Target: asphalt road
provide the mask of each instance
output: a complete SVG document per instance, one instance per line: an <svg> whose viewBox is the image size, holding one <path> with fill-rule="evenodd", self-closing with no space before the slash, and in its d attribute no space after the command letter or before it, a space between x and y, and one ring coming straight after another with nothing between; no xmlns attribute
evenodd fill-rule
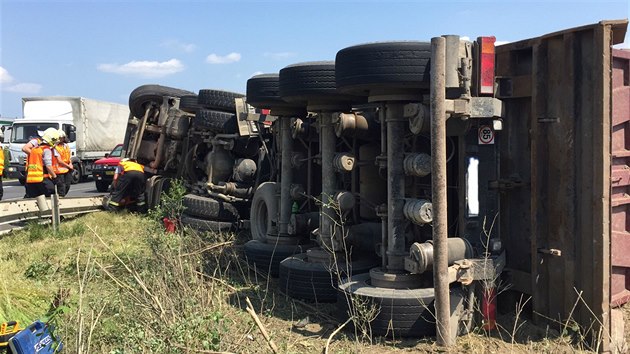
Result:
<svg viewBox="0 0 630 354"><path fill-rule="evenodd" d="M77 184L72 185L69 192L68 196L73 197L84 197L102 195L107 193L101 193L97 191L94 181L90 178L88 181ZM7 181L5 179L3 182L4 195L2 201L15 200L19 200L23 198L25 192L25 188L16 180Z"/></svg>

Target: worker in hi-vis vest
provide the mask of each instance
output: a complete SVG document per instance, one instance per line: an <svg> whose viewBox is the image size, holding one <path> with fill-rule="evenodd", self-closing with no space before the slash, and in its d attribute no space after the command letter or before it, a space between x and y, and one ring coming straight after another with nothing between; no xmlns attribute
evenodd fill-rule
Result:
<svg viewBox="0 0 630 354"><path fill-rule="evenodd" d="M52 151L54 145L58 142L59 138L57 130L53 128L49 128L44 132L38 145L30 148L27 156L26 175L26 198L36 198L40 210L48 210L49 208L46 202L45 197L50 195L54 190L54 185L57 177L55 170L56 160ZM53 188L48 187L49 185Z"/></svg>
<svg viewBox="0 0 630 354"><path fill-rule="evenodd" d="M146 178L144 174L144 166L129 158L123 158L120 162L115 171L110 200L109 199L108 206L110 209L117 210L129 203L135 201L138 211L142 212L146 211L145 194L146 182Z"/></svg>
<svg viewBox="0 0 630 354"><path fill-rule="evenodd" d="M58 190L58 194L63 197L68 193L72 180L72 174L73 166L71 160L71 151L67 141L67 135L61 128L58 131L60 137L59 141L55 146L57 162Z"/></svg>

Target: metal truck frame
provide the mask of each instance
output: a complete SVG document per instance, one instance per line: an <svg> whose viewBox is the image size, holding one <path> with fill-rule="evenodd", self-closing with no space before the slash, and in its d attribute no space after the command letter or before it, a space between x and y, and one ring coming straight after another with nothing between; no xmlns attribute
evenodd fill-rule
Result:
<svg viewBox="0 0 630 354"><path fill-rule="evenodd" d="M493 37L482 37L471 43L456 36L435 37L429 42L388 42L351 46L338 52L335 61L299 63L248 80L246 101L227 92L234 105L214 105L190 92L131 93L132 113L125 145L128 156L143 159L153 177L149 185L163 184L160 176L184 178L190 190L184 222L206 230L249 228L253 239L245 244L244 255L251 266L280 279L280 289L295 298L317 302L337 302L342 321L359 301L371 303L381 311L369 322L373 334L389 336L436 336L439 344L450 345L458 334L468 331L480 311L484 328L493 329L497 296L509 309L519 294L530 295L535 322L574 320L603 353L621 349L623 319L614 307L628 300L627 261L619 250L627 248L627 175L625 127L630 115L616 107L627 107L628 58L610 48L623 40L628 21L605 21L495 48ZM152 190L154 204L159 202L159 192Z"/></svg>

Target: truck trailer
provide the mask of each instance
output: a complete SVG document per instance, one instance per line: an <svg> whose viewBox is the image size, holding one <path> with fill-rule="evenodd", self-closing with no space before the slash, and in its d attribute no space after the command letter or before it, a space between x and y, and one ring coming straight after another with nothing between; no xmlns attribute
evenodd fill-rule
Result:
<svg viewBox="0 0 630 354"><path fill-rule="evenodd" d="M80 97L48 96L50 97L26 97L22 99L23 118L13 120L9 143L10 163L5 172L9 178L18 178L22 183L24 179L24 162L26 155L22 152L22 148L30 139L35 137L48 128L63 129L70 141L72 162L74 166L73 175L73 184L83 180L91 175L93 162L101 158L124 140L125 124L129 116L129 108L125 105Z"/></svg>
<svg viewBox="0 0 630 354"><path fill-rule="evenodd" d="M536 323L573 323L589 347L605 352L623 351L623 314L616 308L630 299L629 175L628 148L630 54L611 48L624 40L628 20L606 21L497 46L492 36L469 41L450 34L430 40L368 43L340 49L334 61L298 63L248 79L245 103L228 115L215 113L216 107L199 108L193 96L186 99L173 89L161 95L132 93L129 105L139 107L130 119L124 151L150 164L151 173L168 178L182 178L189 189L183 223L208 230L221 230L228 221L238 228L250 228L251 239L242 247L249 266L279 279L280 289L290 297L311 302L337 302L340 322L358 318L361 307L376 307L376 313L361 325L373 335L392 337L423 337L436 335L439 344L450 345L456 336L471 330L475 322L488 331L496 327L496 308L513 309L528 298L526 311ZM164 183L149 183L149 194L158 197ZM240 156L247 142L255 144L249 155ZM247 113L250 106L269 115Z"/></svg>

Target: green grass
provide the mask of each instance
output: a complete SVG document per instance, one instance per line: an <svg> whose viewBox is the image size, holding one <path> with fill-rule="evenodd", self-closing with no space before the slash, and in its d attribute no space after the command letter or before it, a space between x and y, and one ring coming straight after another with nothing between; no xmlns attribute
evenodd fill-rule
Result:
<svg viewBox="0 0 630 354"><path fill-rule="evenodd" d="M293 301L277 291L277 280L264 278L248 270L241 256L241 247L246 238L230 234L198 234L189 230L174 234L166 234L156 220L131 214L98 212L63 222L57 235L47 226L32 224L25 229L0 237L0 321L17 320L25 325L46 316L53 303L63 310L53 319L68 353L204 353L219 352L252 353L270 352L269 348L249 314L244 310L246 296L251 300L259 317L282 353L321 353L329 336L340 325L334 319L336 307L330 304L316 304L306 305ZM480 353L491 352L570 352L575 350L560 339L520 340L516 343L481 332L458 338L457 345L451 352ZM407 351L431 353L439 350L431 340L398 340L374 339L371 343L364 339L357 339L349 332L340 331L330 345L330 353L381 353ZM293 324L308 316L312 322L300 329L293 328Z"/></svg>

